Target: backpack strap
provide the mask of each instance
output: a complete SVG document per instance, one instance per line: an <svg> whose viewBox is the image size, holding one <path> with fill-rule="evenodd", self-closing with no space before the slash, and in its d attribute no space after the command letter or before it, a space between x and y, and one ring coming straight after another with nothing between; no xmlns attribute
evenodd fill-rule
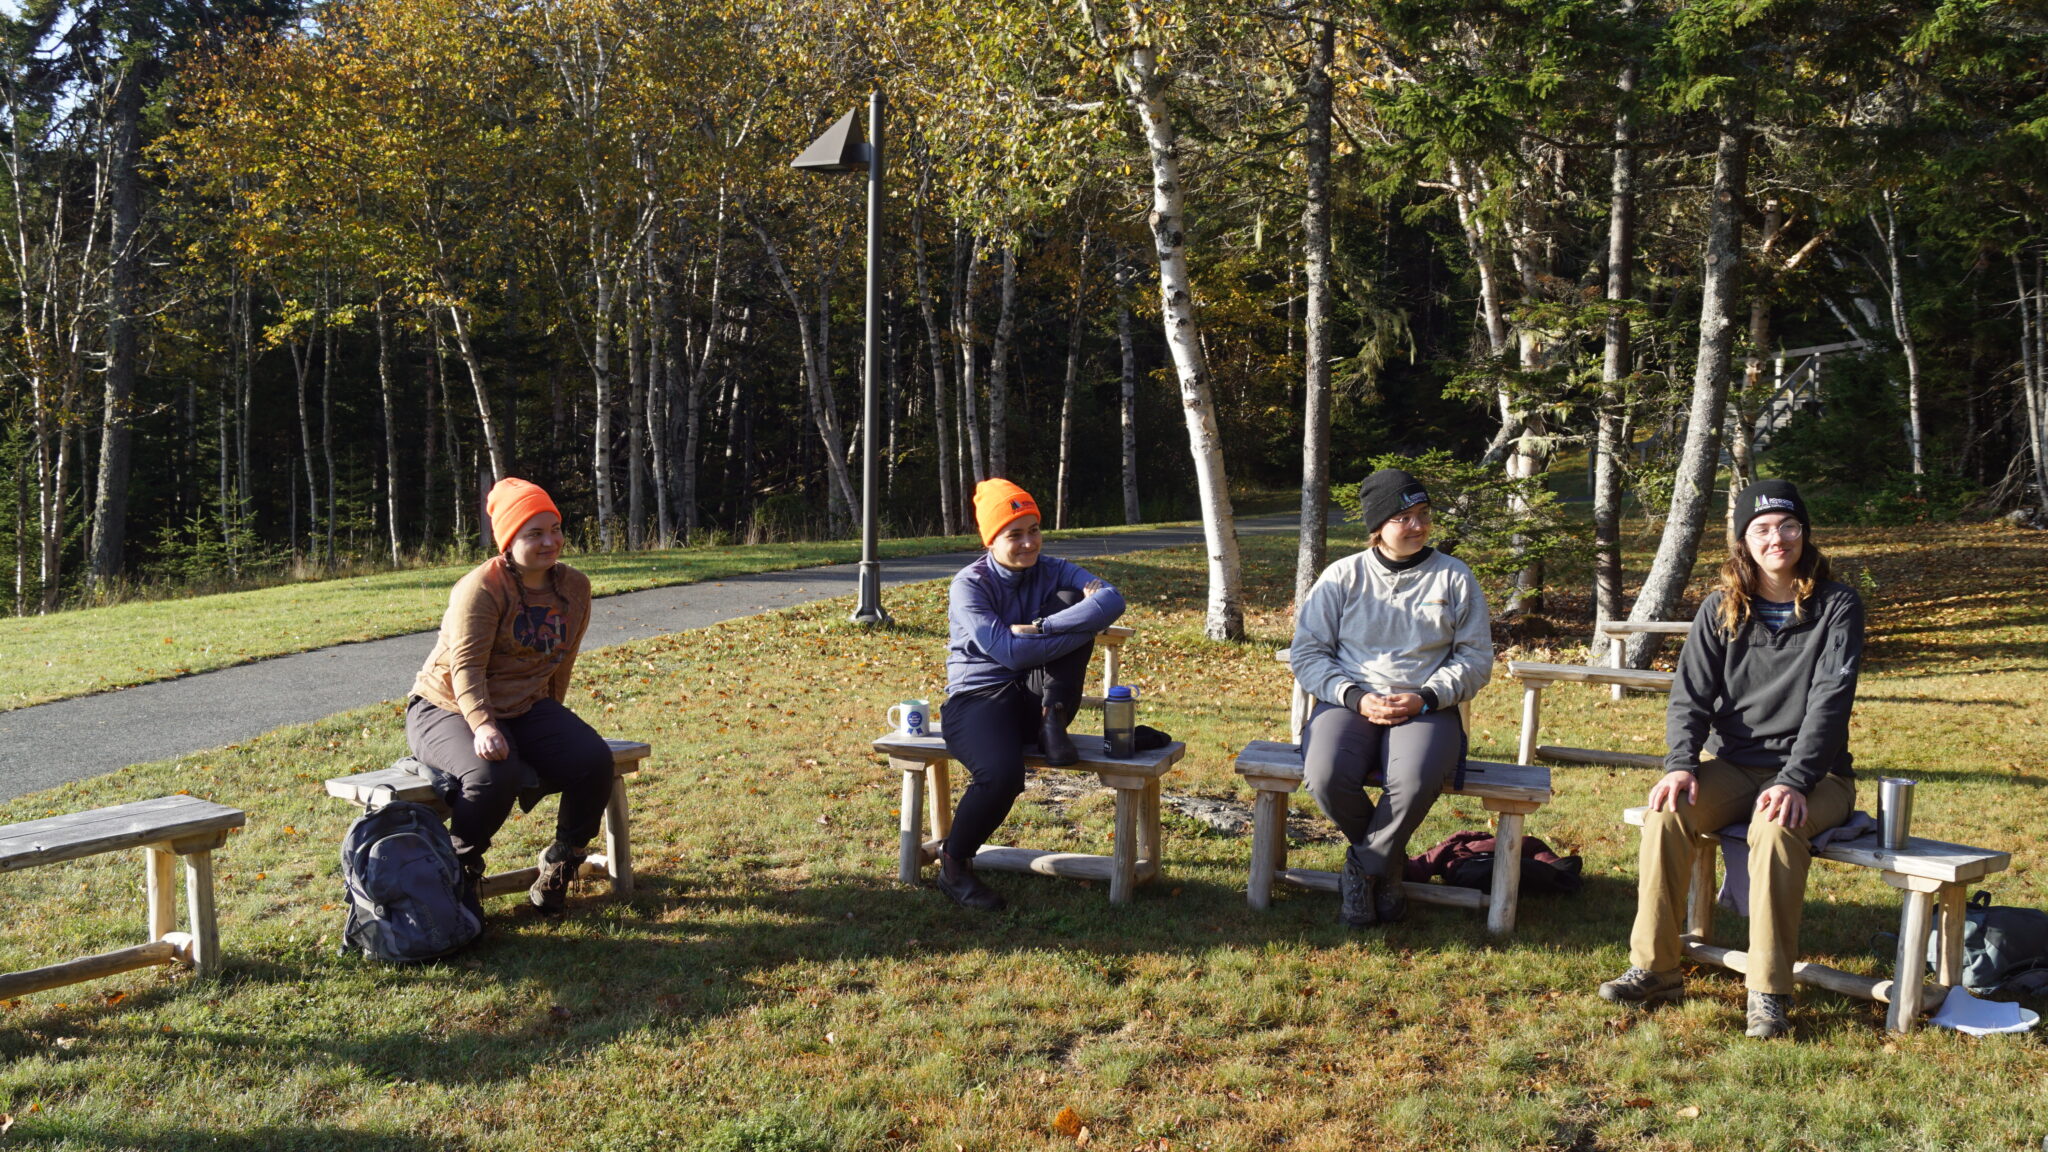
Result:
<svg viewBox="0 0 2048 1152"><path fill-rule="evenodd" d="M1988 909L1992 904L1992 894L1987 890L1980 889L1971 898L1967 904L1971 907L1981 909Z"/></svg>
<svg viewBox="0 0 2048 1152"><path fill-rule="evenodd" d="M399 795L394 785L386 783L374 786L365 805L365 814L377 811L399 800ZM387 793L389 797L381 803L377 803L377 796L379 792Z"/></svg>

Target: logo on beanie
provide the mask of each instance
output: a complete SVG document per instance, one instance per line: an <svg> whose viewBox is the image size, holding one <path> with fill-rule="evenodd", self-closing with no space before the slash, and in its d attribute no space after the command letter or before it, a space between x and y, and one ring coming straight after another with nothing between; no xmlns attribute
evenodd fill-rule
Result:
<svg viewBox="0 0 2048 1152"><path fill-rule="evenodd" d="M1760 495L1755 498L1754 514L1760 514L1774 510L1795 511L1796 507L1795 503L1788 498L1765 495Z"/></svg>
<svg viewBox="0 0 2048 1152"><path fill-rule="evenodd" d="M1418 486L1403 492L1400 497L1401 503L1400 507L1404 510L1421 503L1427 502L1428 498L1426 491Z"/></svg>
<svg viewBox="0 0 2048 1152"><path fill-rule="evenodd" d="M1010 509L1014 511L1021 511L1024 505L1018 500L1013 499L1009 501Z"/></svg>

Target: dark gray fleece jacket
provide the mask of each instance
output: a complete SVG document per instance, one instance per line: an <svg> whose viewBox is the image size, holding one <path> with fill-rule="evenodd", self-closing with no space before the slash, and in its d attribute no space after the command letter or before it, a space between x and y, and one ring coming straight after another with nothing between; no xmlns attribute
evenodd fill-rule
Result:
<svg viewBox="0 0 2048 1152"><path fill-rule="evenodd" d="M1752 614L1736 636L1728 638L1719 621L1720 590L1709 595L1693 620L1680 660L1667 711L1667 771L1691 770L1704 757L1717 757L1738 765L1777 770L1773 784L1786 784L1805 795L1829 773L1853 778L1853 759L1847 747L1850 715L1863 652L1865 616L1859 596L1846 585L1830 581L1818 586L1801 619L1774 634Z"/></svg>

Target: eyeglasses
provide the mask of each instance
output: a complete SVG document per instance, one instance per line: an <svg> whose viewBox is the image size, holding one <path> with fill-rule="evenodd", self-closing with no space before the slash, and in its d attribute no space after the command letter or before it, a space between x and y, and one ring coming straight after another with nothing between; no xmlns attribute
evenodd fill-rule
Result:
<svg viewBox="0 0 2048 1152"><path fill-rule="evenodd" d="M1426 511L1400 516L1392 517L1385 523L1405 528L1426 528L1431 526L1432 520L1432 514Z"/></svg>
<svg viewBox="0 0 2048 1152"><path fill-rule="evenodd" d="M1798 540L1803 536L1804 528L1797 521L1787 521L1773 528L1767 525L1754 525L1747 530L1746 538L1752 541L1762 542L1771 539L1774 535L1781 540Z"/></svg>

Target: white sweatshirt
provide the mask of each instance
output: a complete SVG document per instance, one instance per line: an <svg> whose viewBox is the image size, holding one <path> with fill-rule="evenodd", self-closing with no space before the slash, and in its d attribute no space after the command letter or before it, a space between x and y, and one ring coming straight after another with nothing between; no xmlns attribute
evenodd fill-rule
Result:
<svg viewBox="0 0 2048 1152"><path fill-rule="evenodd" d="M1474 575L1464 562L1438 551L1406 570L1389 570L1369 549L1335 561L1324 570L1299 609L1290 662L1299 685L1320 700L1341 705L1348 687L1383 695L1429 689L1441 710L1470 699L1490 680L1493 659L1488 606Z"/></svg>

